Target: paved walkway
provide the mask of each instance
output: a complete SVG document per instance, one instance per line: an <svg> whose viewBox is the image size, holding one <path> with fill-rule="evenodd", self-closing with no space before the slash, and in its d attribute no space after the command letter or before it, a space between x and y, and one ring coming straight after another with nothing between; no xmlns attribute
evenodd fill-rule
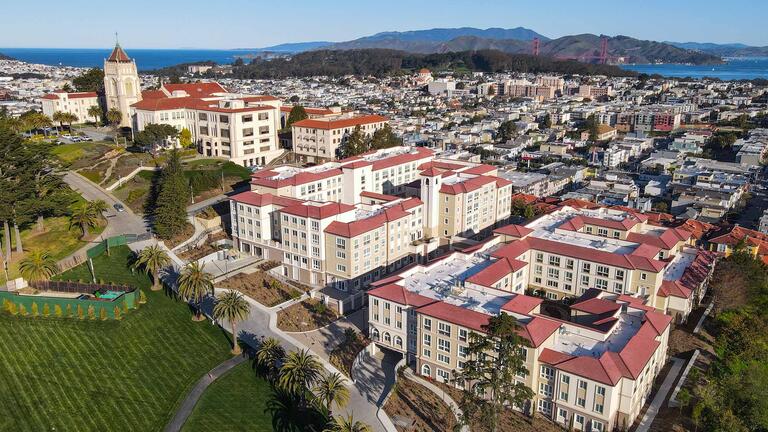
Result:
<svg viewBox="0 0 768 432"><path fill-rule="evenodd" d="M676 379L679 375L682 368L685 362L682 359L671 357L672 364L671 368L658 390L654 398L648 407L635 432L648 432L650 427L663 404L668 394L672 388Z"/></svg>
<svg viewBox="0 0 768 432"><path fill-rule="evenodd" d="M374 432L385 431L384 427L377 416L377 404L384 396L394 382L395 371L394 366L398 359L390 355L381 354L377 356L369 356L356 371L356 382L347 381L350 397L349 403L343 410L334 410L339 414L350 412L354 414L354 418L370 425ZM341 373L322 356L319 349L312 350L302 342L296 339L294 335L283 332L276 327L276 311L267 307L246 296L247 300L251 306L249 317L243 322L237 325L239 340L253 348L257 348L264 337L275 337L288 351L309 349L320 357L321 362L327 371ZM208 298L203 304L203 309L209 317L213 304L212 299ZM226 330L231 331L231 327L228 322L218 323ZM228 290L216 288L215 293L220 293Z"/></svg>
<svg viewBox="0 0 768 432"><path fill-rule="evenodd" d="M176 432L180 431L184 424L207 387L218 378L236 366L247 360L246 356L243 355L234 357L223 362L217 366L199 380L187 396L171 421L165 428L165 432Z"/></svg>

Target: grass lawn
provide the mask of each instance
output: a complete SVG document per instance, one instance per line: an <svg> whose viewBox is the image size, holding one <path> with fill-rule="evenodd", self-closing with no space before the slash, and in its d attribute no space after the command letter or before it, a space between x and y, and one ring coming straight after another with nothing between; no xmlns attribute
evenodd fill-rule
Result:
<svg viewBox="0 0 768 432"><path fill-rule="evenodd" d="M9 407L0 418L0 430L25 431L127 431L162 430L188 391L202 375L230 356L228 338L223 331L207 322L191 322L189 308L164 294L144 289L149 302L130 312L123 321L80 321L75 319L23 318L0 314L0 405ZM94 260L97 269L108 267L104 272L106 281L118 283L132 282L141 287L149 286L149 278L142 274L133 275L124 266L127 254L122 247L113 249L112 257L103 256ZM71 276L88 272L76 268L64 275Z"/></svg>
<svg viewBox="0 0 768 432"><path fill-rule="evenodd" d="M117 284L138 287L144 289L145 291L151 287L151 280L144 272L138 271L132 272L128 267L132 253L130 249L126 246L118 246L110 249L110 255L103 254L97 257L92 259L94 269L97 281L101 280ZM87 265L81 264L53 277L54 280L61 280L91 282L91 274Z"/></svg>
<svg viewBox="0 0 768 432"><path fill-rule="evenodd" d="M65 144L54 146L52 150L53 155L61 161L62 165L75 169L83 168L92 166L99 159L112 150L117 149L112 142L101 141L99 142L89 142Z"/></svg>
<svg viewBox="0 0 768 432"><path fill-rule="evenodd" d="M57 260L65 258L87 244L88 242L80 239L81 232L79 228L73 226L70 230L68 217L56 217L46 218L44 222L45 231L41 232L37 232L34 225L30 228L26 229L21 232L22 244L26 251L35 249L45 250L51 253ZM9 267L9 274L10 278L18 277L18 271L17 266L23 255L14 255ZM91 229L88 238L95 238L104 230L105 224L99 226ZM0 284L5 283L5 275L0 271ZM11 241L14 246L16 241Z"/></svg>
<svg viewBox="0 0 768 432"><path fill-rule="evenodd" d="M271 396L271 389L268 383L255 375L250 362L244 362L217 380L206 390L182 429L185 432L236 431L257 431L261 432L272 431L271 416L264 411Z"/></svg>

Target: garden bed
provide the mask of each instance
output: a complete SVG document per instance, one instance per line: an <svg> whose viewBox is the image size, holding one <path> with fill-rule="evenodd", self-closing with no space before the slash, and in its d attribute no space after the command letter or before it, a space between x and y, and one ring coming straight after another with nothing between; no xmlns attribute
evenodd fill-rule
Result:
<svg viewBox="0 0 768 432"><path fill-rule="evenodd" d="M292 305L278 312L277 317L277 326L282 330L292 332L300 332L309 331L324 327L330 324L338 318L338 315L331 309L322 303L316 300L309 299Z"/></svg>
<svg viewBox="0 0 768 432"><path fill-rule="evenodd" d="M383 408L393 422L398 431L406 432L453 432L457 422L454 414L448 405L430 390L400 374L398 381L393 388L391 394ZM500 430L518 431L518 429L508 429L500 428Z"/></svg>
<svg viewBox="0 0 768 432"><path fill-rule="evenodd" d="M503 431L528 432L563 432L563 429L554 423L546 419L540 418L538 413L536 419L532 419L518 412L511 409L506 409L501 412L499 426L496 430ZM431 381L447 393L457 404L460 404L463 396L463 390L454 387L437 381ZM474 432L487 432L491 430L485 425L481 423L480 419L474 418L470 426L470 430Z"/></svg>
<svg viewBox="0 0 768 432"><path fill-rule="evenodd" d="M222 231L209 235L204 244L198 247L192 248L181 253L177 254L178 257L187 262L195 261L213 253L221 249L212 243L231 238L223 231Z"/></svg>
<svg viewBox="0 0 768 432"><path fill-rule="evenodd" d="M356 356L366 347L370 341L360 334L352 329L346 329L344 339L337 347L332 350L329 357L332 364L350 378L351 372Z"/></svg>
<svg viewBox="0 0 768 432"><path fill-rule="evenodd" d="M300 296L301 292L281 282L262 271L256 271L252 273L239 273L222 281L217 283L217 287L237 290L250 297L262 304L271 307Z"/></svg>
<svg viewBox="0 0 768 432"><path fill-rule="evenodd" d="M163 239L164 243L167 247L171 249L189 239L194 234L195 230L194 226L187 222L183 231L176 235L168 239Z"/></svg>

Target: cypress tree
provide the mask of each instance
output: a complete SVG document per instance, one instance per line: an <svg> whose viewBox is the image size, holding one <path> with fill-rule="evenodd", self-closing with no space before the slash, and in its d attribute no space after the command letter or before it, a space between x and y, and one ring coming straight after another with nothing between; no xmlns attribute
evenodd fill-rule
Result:
<svg viewBox="0 0 768 432"><path fill-rule="evenodd" d="M58 304L57 303L54 307L54 315L57 317L61 317L63 316L63 312L61 306Z"/></svg>

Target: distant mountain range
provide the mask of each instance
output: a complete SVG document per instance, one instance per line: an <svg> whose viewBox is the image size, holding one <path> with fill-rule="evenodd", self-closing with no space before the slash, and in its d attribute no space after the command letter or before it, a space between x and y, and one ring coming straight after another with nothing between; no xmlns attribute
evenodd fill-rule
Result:
<svg viewBox="0 0 768 432"><path fill-rule="evenodd" d="M256 49L260 51L279 52L293 54L306 51L322 49L335 50L370 49L390 49L414 53L426 54L484 50L496 50L511 54L530 54L533 50L533 39L538 38L540 55L564 59L573 59L585 62L598 62L601 51L602 36L590 34L574 35L551 39L533 30L521 27L507 29L501 28L482 29L469 27L460 28L437 28L425 30L384 32L348 41L338 42L329 42L323 41L283 44ZM720 54L706 51L698 44L691 48L670 43L640 40L625 36L607 37L609 62L616 62L620 56L626 63L679 63L712 64L721 63ZM747 49L746 45L738 49Z"/></svg>
<svg viewBox="0 0 768 432"><path fill-rule="evenodd" d="M675 42L664 42L677 47L725 57L764 57L768 56L768 46L759 47L755 46L751 46L739 43L725 44L705 43L687 42L683 43Z"/></svg>

